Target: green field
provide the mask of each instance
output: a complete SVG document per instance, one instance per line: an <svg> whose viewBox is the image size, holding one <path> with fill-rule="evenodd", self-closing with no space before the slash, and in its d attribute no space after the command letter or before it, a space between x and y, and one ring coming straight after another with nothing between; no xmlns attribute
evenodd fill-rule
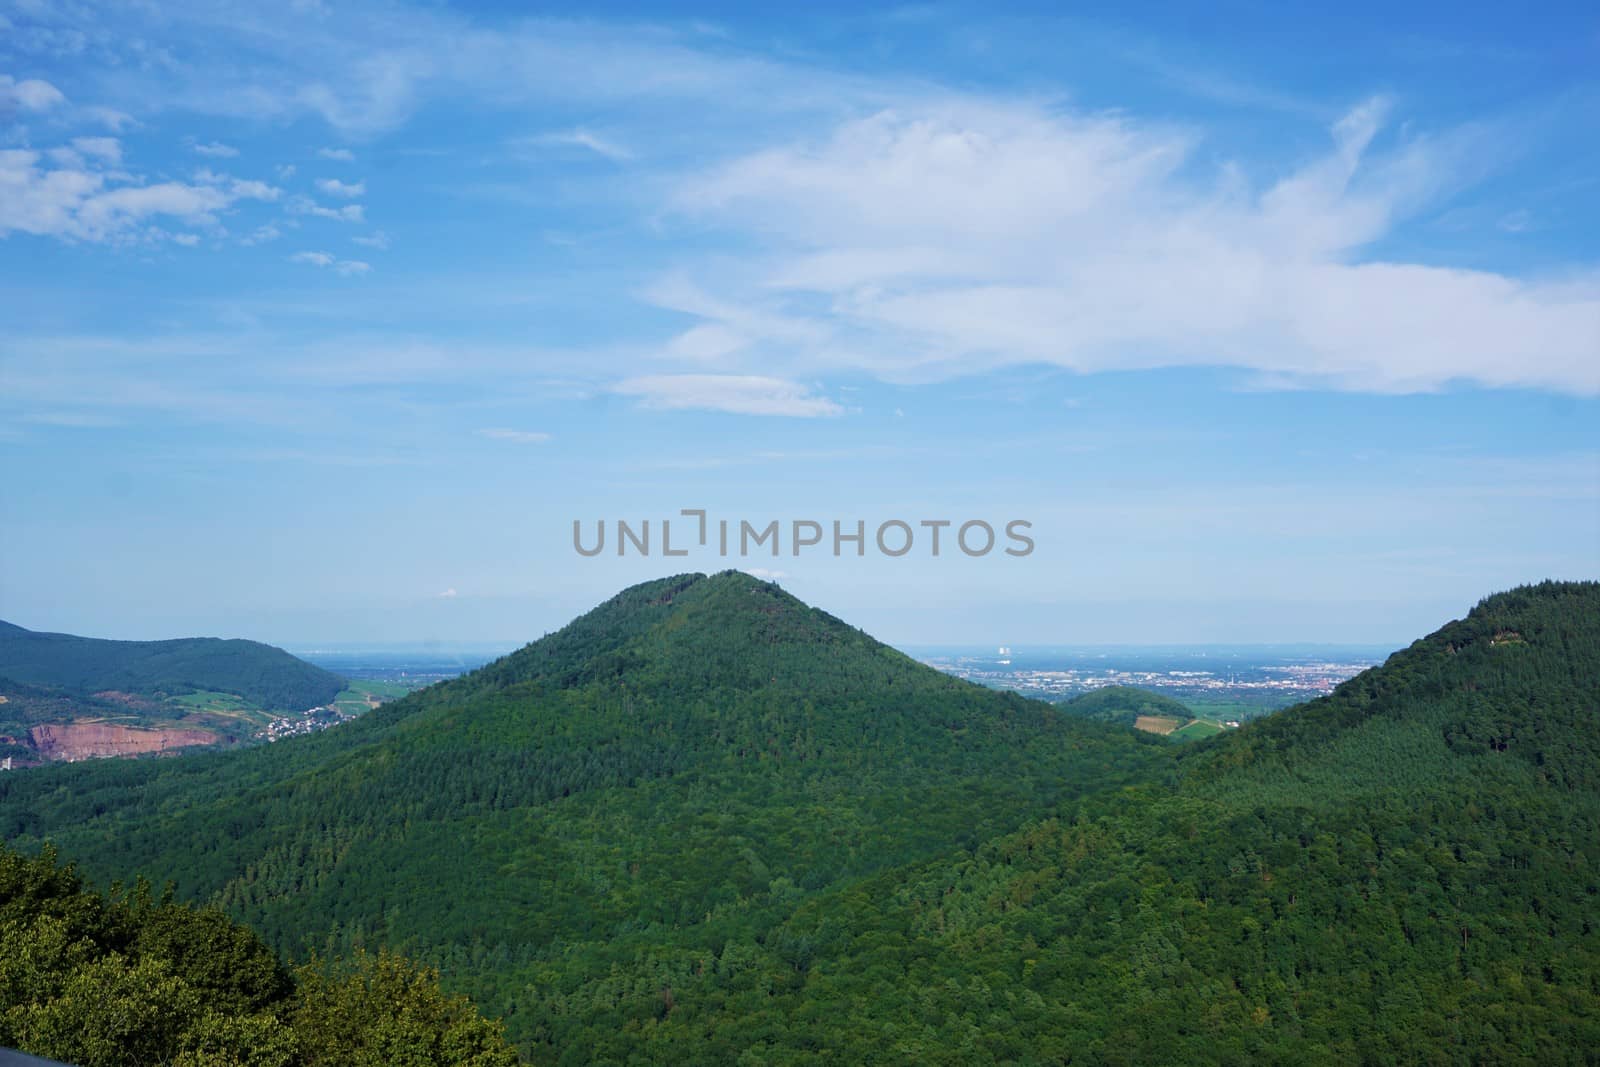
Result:
<svg viewBox="0 0 1600 1067"><path fill-rule="evenodd" d="M383 680L355 680L347 683L346 687L335 698L332 705L345 716L353 716L362 714L379 704L402 697L420 688L420 684Z"/></svg>
<svg viewBox="0 0 1600 1067"><path fill-rule="evenodd" d="M1170 739L1178 741L1189 741L1203 739L1225 732L1226 728L1216 722L1198 718L1191 721L1168 735Z"/></svg>
<svg viewBox="0 0 1600 1067"><path fill-rule="evenodd" d="M169 703L179 705L189 710L225 713L233 713L257 710L256 706L249 701L237 695L223 692L198 691L168 698Z"/></svg>

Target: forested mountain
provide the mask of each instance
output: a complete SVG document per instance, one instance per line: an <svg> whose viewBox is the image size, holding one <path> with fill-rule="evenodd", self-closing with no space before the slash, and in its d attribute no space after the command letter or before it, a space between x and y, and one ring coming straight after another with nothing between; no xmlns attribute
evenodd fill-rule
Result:
<svg viewBox="0 0 1600 1067"><path fill-rule="evenodd" d="M32 631L0 621L0 677L26 686L45 687L76 696L105 692L151 697L210 691L236 695L264 709L299 711L330 701L343 687L343 680L278 648L252 641L195 638L155 641L120 641Z"/></svg>
<svg viewBox="0 0 1600 1067"><path fill-rule="evenodd" d="M555 634L480 670L385 706L337 729L252 750L171 761L80 765L0 778L0 830L25 845L50 837L94 876L173 879L182 898L216 901L288 952L385 943L441 967L449 986L469 992L538 1060L576 1052L590 1026L626 1034L709 973L795 984L812 952L806 943L769 943L766 934L804 902L897 865L971 848L1080 793L1145 780L1166 757L1160 743L942 675L756 579L732 573L667 579L632 588Z"/></svg>
<svg viewBox="0 0 1600 1067"><path fill-rule="evenodd" d="M495 1025L480 1018L465 998L444 996L433 975L387 953L309 965L290 973L256 934L212 909L200 910L152 896L147 885L108 895L86 890L72 868L58 866L52 853L28 859L0 849L0 1043L85 1067L311 1067L315 1065L510 1067L517 1059Z"/></svg>
<svg viewBox="0 0 1600 1067"><path fill-rule="evenodd" d="M1057 811L970 853L897 869L805 904L768 939L811 946L804 981L770 996L725 982L648 1031L660 1051L691 1041L708 1048L756 1048L774 1063L838 1057L924 1063L1593 1063L1600 1027L1600 583L1547 583L1502 594L1324 697L1179 752L1172 780L1065 801ZM602 1045L617 1055L630 1041Z"/></svg>
<svg viewBox="0 0 1600 1067"><path fill-rule="evenodd" d="M0 830L25 849L51 838L95 876L174 878L181 898L215 901L288 951L388 943L441 966L448 986L473 993L534 1062L883 1063L1421 1062L1583 1063L1600 1044L1600 584L1549 583L1501 594L1322 699L1185 747L940 676L767 584L732 573L635 586L562 631L489 666L319 735L262 749L159 763L88 765L0 777Z"/></svg>

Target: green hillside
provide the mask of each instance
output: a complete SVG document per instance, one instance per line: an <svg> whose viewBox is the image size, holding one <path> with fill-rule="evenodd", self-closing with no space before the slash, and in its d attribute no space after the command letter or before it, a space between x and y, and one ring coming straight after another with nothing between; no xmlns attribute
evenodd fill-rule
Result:
<svg viewBox="0 0 1600 1067"><path fill-rule="evenodd" d="M342 679L275 647L251 641L195 638L155 641L120 641L32 631L0 621L0 676L25 685L49 687L78 695L110 691L149 697L208 691L237 695L264 709L299 711L330 701L343 687Z"/></svg>
<svg viewBox="0 0 1600 1067"><path fill-rule="evenodd" d="M0 776L0 830L24 849L51 838L96 877L173 877L181 897L216 902L288 951L390 944L441 967L447 987L471 993L535 1063L1589 1063L1600 1034L1600 583L1548 583L1499 595L1325 697L1198 745L1176 745L943 677L767 584L728 574L673 578L632 588L561 631L479 671L385 706L337 730L267 748L157 763L106 763Z"/></svg>
<svg viewBox="0 0 1600 1067"><path fill-rule="evenodd" d="M1147 716L1177 719L1181 724L1195 718L1188 707L1174 698L1149 690L1128 686L1105 686L1057 703L1062 710L1094 720L1132 726L1140 716Z"/></svg>
<svg viewBox="0 0 1600 1067"><path fill-rule="evenodd" d="M660 1015L664 989L689 989L713 974L798 988L813 949L768 936L806 902L899 865L970 848L1082 793L1147 779L1168 758L1160 743L1062 715L1050 706L961 682L925 667L776 588L735 573L662 579L628 590L554 635L468 675L394 702L336 730L239 753L43 769L0 779L0 830L23 845L51 838L95 876L172 878L183 898L216 901L288 951L386 943L441 967L448 986L469 992L539 1061L575 1051L592 1027L622 1035Z"/></svg>

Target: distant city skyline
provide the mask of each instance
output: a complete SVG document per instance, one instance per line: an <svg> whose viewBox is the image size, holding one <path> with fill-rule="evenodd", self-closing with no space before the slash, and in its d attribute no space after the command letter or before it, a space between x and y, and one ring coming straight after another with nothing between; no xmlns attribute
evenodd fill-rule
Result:
<svg viewBox="0 0 1600 1067"><path fill-rule="evenodd" d="M632 584L672 572L747 569L894 645L1405 644L1498 590L1530 581L1600 577L1600 20L1592 5L1457 6L1439 13L1360 4L1333 14L1225 3L1193 18L1179 8L904 6L873 12L824 3L775 15L739 5L590 5L581 18L528 17L506 4L50 6L0 2L0 619L31 628L109 637L244 636L292 648L417 642L518 647ZM811 556L638 558L574 553L571 524L675 514L686 506L753 520L1028 519L1036 548L1025 557Z"/></svg>

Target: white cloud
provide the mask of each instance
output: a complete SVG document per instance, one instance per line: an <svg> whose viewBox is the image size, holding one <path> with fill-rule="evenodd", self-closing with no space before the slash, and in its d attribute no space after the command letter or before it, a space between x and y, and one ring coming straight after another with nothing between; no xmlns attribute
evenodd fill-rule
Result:
<svg viewBox="0 0 1600 1067"><path fill-rule="evenodd" d="M356 244L380 250L387 250L390 246L390 241L386 233L380 231L371 235L353 237L352 241Z"/></svg>
<svg viewBox="0 0 1600 1067"><path fill-rule="evenodd" d="M344 199L353 199L363 196L366 191L364 182L345 183L337 179L320 179L315 182L316 187L326 195Z"/></svg>
<svg viewBox="0 0 1600 1067"><path fill-rule="evenodd" d="M329 253L322 251L301 251L288 256L290 262L314 266L321 268L331 267L341 276L352 276L368 273L371 268L367 262L352 260L341 260Z"/></svg>
<svg viewBox="0 0 1600 1067"><path fill-rule="evenodd" d="M743 259L708 261L649 298L700 319L671 342L670 354L731 369L780 366L806 374L848 369L898 381L928 381L1037 361L1084 372L1186 365L1228 365L1257 372L1262 383L1379 391L1431 390L1457 380L1492 386L1533 386L1590 394L1600 391L1600 275L1523 279L1490 272L1360 257L1362 252L1447 191L1493 150L1484 133L1394 137L1378 149L1387 106L1372 100L1333 126L1331 150L1283 176L1254 184L1237 165L1197 178L1192 135L1115 116L1054 114L1031 106L966 102L848 120L823 139L755 153L684 181L674 201L683 213L759 238L762 250Z"/></svg>
<svg viewBox="0 0 1600 1067"><path fill-rule="evenodd" d="M523 102L596 105L567 112L606 116L605 137L581 126L539 135L531 143L627 159L652 142L651 122L687 101L716 115L693 149L730 162L684 176L660 224L690 218L698 236L725 233L734 252L686 253L669 284L646 297L688 317L659 353L687 369L803 381L840 372L922 382L1037 361L1083 371L1183 365L1228 365L1252 371L1262 383L1375 390L1435 389L1451 381L1600 392L1600 281L1593 267L1547 276L1449 268L1392 250L1411 246L1399 226L1440 206L1459 183L1506 155L1498 130L1422 135L1389 120L1382 100L1354 109L1314 158L1228 164L1202 130L1145 122L1124 113L1077 114L1028 100L984 98L757 57L650 26L536 19L492 26L442 7L396 9L377 21L354 5L226 25L191 8L155 17L138 6L123 13L122 42L160 37L191 58L172 68L136 63L130 44L109 43L124 106L289 122L311 115L357 137L397 127L425 105L514 107ZM289 204L290 214L361 223L361 204L326 207L304 197ZM730 155L731 140L755 132L770 149ZM644 180L627 186L635 202L660 187ZM1201 88L1222 100L1242 95L1226 86ZM216 49L192 47L219 35Z"/></svg>
<svg viewBox="0 0 1600 1067"><path fill-rule="evenodd" d="M184 247L194 247L198 245L200 240L198 235L190 233L181 233L170 236L172 241Z"/></svg>
<svg viewBox="0 0 1600 1067"><path fill-rule="evenodd" d="M769 377L744 375L679 374L638 376L624 380L613 387L615 392L640 398L645 406L659 409L719 411L740 414L803 417L822 417L843 414L843 409L829 398L814 395L808 387L795 382Z"/></svg>
<svg viewBox="0 0 1600 1067"><path fill-rule="evenodd" d="M296 197L288 203L289 210L293 213L351 223L360 223L365 221L364 207L359 204L352 204L336 209L323 206L306 197Z"/></svg>
<svg viewBox="0 0 1600 1067"><path fill-rule="evenodd" d="M457 590L452 587L442 591L437 594L437 598L442 599L452 599L458 596Z"/></svg>
<svg viewBox="0 0 1600 1067"><path fill-rule="evenodd" d="M239 156L239 149L223 143L213 141L209 143L194 143L190 145L192 152L208 158L233 158Z"/></svg>
<svg viewBox="0 0 1600 1067"><path fill-rule="evenodd" d="M634 152L613 140L599 136L581 128L571 130L547 133L523 139L519 143L537 147L574 147L583 149L616 162L632 160L635 156Z"/></svg>
<svg viewBox="0 0 1600 1067"><path fill-rule="evenodd" d="M317 153L318 157L325 160L344 162L352 162L355 158L353 153L345 148L320 148Z"/></svg>
<svg viewBox="0 0 1600 1067"><path fill-rule="evenodd" d="M522 444L543 443L548 441L552 438L549 433L496 428L478 430L476 435L490 439Z"/></svg>
<svg viewBox="0 0 1600 1067"><path fill-rule="evenodd" d="M278 190L265 184L216 177L196 185L171 181L147 185L135 184L133 177L122 172L90 169L82 158L83 144L62 153L18 149L0 150L0 237L11 231L76 240L103 241L133 237L137 227L151 216L168 216L193 225L215 225L217 214L241 200L272 200ZM91 153L106 161L111 146L99 142L110 139L82 139ZM62 164L54 167L44 165L48 157Z"/></svg>
<svg viewBox="0 0 1600 1067"><path fill-rule="evenodd" d="M0 114L9 109L37 113L46 111L66 102L66 97L56 87L45 81L34 79L17 80L11 75L0 75Z"/></svg>

